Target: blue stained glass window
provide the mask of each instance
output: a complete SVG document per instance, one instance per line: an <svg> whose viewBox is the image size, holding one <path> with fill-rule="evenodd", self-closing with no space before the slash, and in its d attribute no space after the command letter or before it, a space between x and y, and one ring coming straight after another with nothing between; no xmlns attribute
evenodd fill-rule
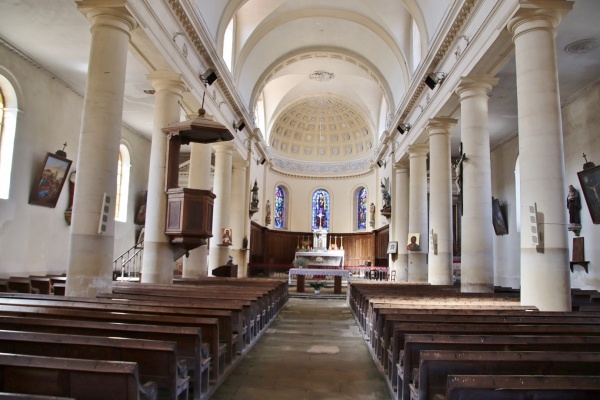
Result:
<svg viewBox="0 0 600 400"><path fill-rule="evenodd" d="M366 230L367 224L367 191L365 187L361 187L357 192L356 206L357 208L357 230Z"/></svg>
<svg viewBox="0 0 600 400"><path fill-rule="evenodd" d="M312 206L312 229L314 230L321 229L329 231L330 211L330 196L328 192L324 190L320 189L315 191L313 195Z"/></svg>
<svg viewBox="0 0 600 400"><path fill-rule="evenodd" d="M285 191L283 187L277 186L275 190L274 218L274 227L277 229L285 229Z"/></svg>

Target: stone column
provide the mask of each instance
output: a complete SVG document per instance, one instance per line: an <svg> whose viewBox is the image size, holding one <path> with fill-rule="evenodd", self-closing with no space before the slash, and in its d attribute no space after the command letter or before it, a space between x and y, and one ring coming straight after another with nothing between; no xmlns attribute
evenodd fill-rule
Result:
<svg viewBox="0 0 600 400"><path fill-rule="evenodd" d="M397 272L395 282L404 282L408 281L408 251L406 246L409 229L409 207L406 206L409 204L409 170L406 164L402 162L397 164L395 169L394 200L393 210L394 214L394 237L398 242L398 252L397 257L393 265L393 270Z"/></svg>
<svg viewBox="0 0 600 400"><path fill-rule="evenodd" d="M566 190L563 139L555 45L556 29L563 15L571 9L573 2L557 1L547 4L553 9L543 9L538 3L521 1L521 9L507 26L514 39L517 79L519 143L521 180L520 184L521 198L521 304L535 306L544 311L571 311L571 300L566 207L565 202ZM541 240L537 246L532 243L530 232L529 207L535 203L537 207L538 226Z"/></svg>
<svg viewBox="0 0 600 400"><path fill-rule="evenodd" d="M465 158L462 169L463 173L462 186L463 214L461 222L462 233L461 242L461 291L482 293L493 292L494 279L493 268L493 238L490 149L488 119L488 105L489 93L498 80L494 78L484 77L463 77L457 89L461 104L461 137Z"/></svg>
<svg viewBox="0 0 600 400"><path fill-rule="evenodd" d="M66 294L72 296L95 297L97 293L111 290L114 252L114 217L118 161L121 132L125 74L130 32L136 27L136 22L126 10L123 1L105 1L100 8L93 1L83 1L77 5L91 23L91 43L87 82L83 107L83 113L76 167L77 171L69 246ZM105 194L110 200L106 230L100 231L99 226Z"/></svg>
<svg viewBox="0 0 600 400"><path fill-rule="evenodd" d="M428 282L433 285L452 285L452 264L453 248L452 219L452 179L451 160L450 131L457 121L451 118L436 118L430 120L426 129L429 133L430 153L430 198L429 221L429 230L433 232L434 242L430 243L429 258L429 267Z"/></svg>
<svg viewBox="0 0 600 400"><path fill-rule="evenodd" d="M244 161L240 161L233 164L231 196L231 224L233 236L233 244L230 250L230 254L233 258L233 262L238 265L238 276L242 277L245 269L245 251L242 250L242 243L246 230L245 223L249 218L249 189L247 183L247 178L248 162Z"/></svg>
<svg viewBox="0 0 600 400"><path fill-rule="evenodd" d="M213 236L210 240L209 263L209 272L220 266L225 265L228 259L229 251L229 246L222 246L222 228L231 228L230 223L231 192L232 178L232 164L233 144L228 142L213 145L215 152L214 195L216 195L213 212ZM213 274L209 273L209 277Z"/></svg>
<svg viewBox="0 0 600 400"><path fill-rule="evenodd" d="M169 238L165 233L167 202L165 191L166 156L167 146L167 136L162 130L166 125L180 120L181 107L179 103L185 88L180 75L169 72L157 72L147 76L154 89L155 106L149 170L148 187L144 248L144 254L142 268L142 282L149 283L171 284L173 279L173 269L175 253Z"/></svg>
<svg viewBox="0 0 600 400"><path fill-rule="evenodd" d="M190 171L188 187L196 189L212 190L210 178L211 168L211 162L212 146L208 144L191 143ZM182 278L196 278L208 276L208 248L206 244L190 251L188 257L183 258L183 269Z"/></svg>
<svg viewBox="0 0 600 400"><path fill-rule="evenodd" d="M429 145L417 144L409 146L408 150L410 163L410 180L408 222L409 232L407 236L413 233L419 235L419 248L416 250L408 251L408 282L428 282L427 276L428 226L428 203L427 194L428 190L427 173L427 156L429 149ZM406 248L408 240L405 238L403 242L399 242L399 246Z"/></svg>

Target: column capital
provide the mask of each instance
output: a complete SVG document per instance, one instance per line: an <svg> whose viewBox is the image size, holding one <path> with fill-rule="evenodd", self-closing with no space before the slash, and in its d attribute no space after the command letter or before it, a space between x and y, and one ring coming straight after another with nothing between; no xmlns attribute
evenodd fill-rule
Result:
<svg viewBox="0 0 600 400"><path fill-rule="evenodd" d="M453 118L442 117L438 118L430 118L426 127L426 129L430 136L436 134L443 134L450 135L450 130L457 124L458 120Z"/></svg>
<svg viewBox="0 0 600 400"><path fill-rule="evenodd" d="M520 0L520 8L512 19L508 22L507 27L508 31L513 35L513 40L519 35L528 31L541 29L550 30L554 34L556 33L555 29L566 14L570 12L573 6L573 2L562 0L544 0L538 1L524 0Z"/></svg>
<svg viewBox="0 0 600 400"><path fill-rule="evenodd" d="M499 79L495 78L482 76L482 77L469 76L467 77L461 77L460 82L456 89L456 92L459 96L461 102L465 99L477 96L483 96L487 97L492 90L493 86L497 85Z"/></svg>
<svg viewBox="0 0 600 400"><path fill-rule="evenodd" d="M408 152L410 158L423 157L427 155L429 152L429 145L425 144L415 144L408 146L407 154Z"/></svg>
<svg viewBox="0 0 600 400"><path fill-rule="evenodd" d="M409 166L407 162L405 161L401 161L394 164L394 171L396 174L401 173L407 173L409 170Z"/></svg>
<svg viewBox="0 0 600 400"><path fill-rule="evenodd" d="M147 75L147 79L151 84L153 88L157 91L173 92L173 93L181 95L186 90L186 86L182 79L181 74L165 71L159 72L154 72Z"/></svg>
<svg viewBox="0 0 600 400"><path fill-rule="evenodd" d="M233 154L233 143L230 141L226 142L222 142L212 144L214 150L216 154L220 154L224 153Z"/></svg>
<svg viewBox="0 0 600 400"><path fill-rule="evenodd" d="M92 28L102 25L118 29L123 31L128 34L137 27L137 22L126 8L127 0L83 0L77 2L77 7L86 17L92 23Z"/></svg>

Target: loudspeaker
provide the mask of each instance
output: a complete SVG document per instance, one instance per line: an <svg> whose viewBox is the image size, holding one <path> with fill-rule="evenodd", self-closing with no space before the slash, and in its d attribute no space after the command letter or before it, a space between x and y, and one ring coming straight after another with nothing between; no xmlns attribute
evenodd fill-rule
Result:
<svg viewBox="0 0 600 400"><path fill-rule="evenodd" d="M432 90L434 89L437 84L437 81L433 78L432 77L431 73L430 76L429 74L425 80L426 85Z"/></svg>
<svg viewBox="0 0 600 400"><path fill-rule="evenodd" d="M383 161L379 160L378 162L377 160L377 164L380 168L384 165Z"/></svg>
<svg viewBox="0 0 600 400"><path fill-rule="evenodd" d="M537 219L537 207L536 203L533 203L533 205L529 205L530 222L532 243L537 246L538 244L539 246L539 233Z"/></svg>
<svg viewBox="0 0 600 400"><path fill-rule="evenodd" d="M236 123L234 123L234 128L238 131L242 131L245 127L245 122L242 120L241 120Z"/></svg>
<svg viewBox="0 0 600 400"><path fill-rule="evenodd" d="M105 232L107 228L108 220L110 213L110 203L111 201L110 196L108 196L105 192L103 196L103 201L100 215L100 219L98 229L98 233L101 234Z"/></svg>
<svg viewBox="0 0 600 400"><path fill-rule="evenodd" d="M265 164L266 160L266 158L264 158L262 159L260 164L263 165Z"/></svg>
<svg viewBox="0 0 600 400"><path fill-rule="evenodd" d="M204 73L200 75L200 79L206 84L208 85L212 85L212 83L218 79L218 77L215 72L211 69L206 69L208 70Z"/></svg>
<svg viewBox="0 0 600 400"><path fill-rule="evenodd" d="M410 124L400 123L397 128L398 131L402 134L410 130L411 126Z"/></svg>

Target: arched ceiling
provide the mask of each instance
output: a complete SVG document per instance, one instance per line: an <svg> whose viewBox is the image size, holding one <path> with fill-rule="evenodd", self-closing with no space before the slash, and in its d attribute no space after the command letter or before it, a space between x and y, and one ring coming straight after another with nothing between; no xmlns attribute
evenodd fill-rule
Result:
<svg viewBox="0 0 600 400"><path fill-rule="evenodd" d="M381 135L387 128L390 116L395 113L409 85L413 70L412 33L413 21L417 24L422 41L421 50L425 54L428 39L437 27L452 0L435 0L436 12L424 13L421 6L431 7L431 0L302 0L233 0L217 6L214 1L196 0L196 8L202 12L203 19L221 52L226 28L234 20L232 77L242 99L250 112L254 112L258 99L262 100L264 107L257 119L265 122L260 128L272 156L317 162L352 161L372 155ZM329 124L325 124L321 132L325 147L319 147L307 139L307 133L285 124L297 120L296 116L309 117L308 112L316 113L316 105L335 118L335 133ZM310 78L321 70L335 78L324 81ZM340 146L346 133L350 136L347 147ZM368 131L367 137L355 137L355 132ZM351 110L352 116L340 110ZM335 137L339 139L338 146L333 143Z"/></svg>

